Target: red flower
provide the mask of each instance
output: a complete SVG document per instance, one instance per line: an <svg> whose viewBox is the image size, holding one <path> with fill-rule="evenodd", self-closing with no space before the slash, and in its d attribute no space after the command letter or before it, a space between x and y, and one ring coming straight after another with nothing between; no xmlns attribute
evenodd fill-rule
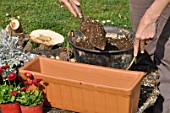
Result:
<svg viewBox="0 0 170 113"><path fill-rule="evenodd" d="M37 79L33 79L32 82L32 84L34 84L38 83L38 80Z"/></svg>
<svg viewBox="0 0 170 113"><path fill-rule="evenodd" d="M9 80L12 81L17 77L17 74L13 72L14 73L9 74L8 77Z"/></svg>
<svg viewBox="0 0 170 113"><path fill-rule="evenodd" d="M24 75L29 78L32 79L33 77L32 73L28 72L25 72Z"/></svg>
<svg viewBox="0 0 170 113"><path fill-rule="evenodd" d="M38 78L37 79L38 83L39 82L43 80L44 79Z"/></svg>
<svg viewBox="0 0 170 113"><path fill-rule="evenodd" d="M25 92L26 91L26 87L22 87L20 90L21 92Z"/></svg>
<svg viewBox="0 0 170 113"><path fill-rule="evenodd" d="M39 78L40 79L36 79L32 80L32 84L34 84L37 88L40 84L38 83L43 80Z"/></svg>
<svg viewBox="0 0 170 113"><path fill-rule="evenodd" d="M34 84L37 88L40 84L38 83L34 83Z"/></svg>
<svg viewBox="0 0 170 113"><path fill-rule="evenodd" d="M3 79L6 79L7 77L8 76L3 76Z"/></svg>
<svg viewBox="0 0 170 113"><path fill-rule="evenodd" d="M4 69L0 68L0 74L2 74L3 70Z"/></svg>
<svg viewBox="0 0 170 113"><path fill-rule="evenodd" d="M14 90L9 93L14 96L15 96L19 93L18 92Z"/></svg>
<svg viewBox="0 0 170 113"><path fill-rule="evenodd" d="M23 83L26 85L32 85L32 82L26 81Z"/></svg>
<svg viewBox="0 0 170 113"><path fill-rule="evenodd" d="M7 65L6 65L4 66L2 66L1 69L7 69L11 67Z"/></svg>

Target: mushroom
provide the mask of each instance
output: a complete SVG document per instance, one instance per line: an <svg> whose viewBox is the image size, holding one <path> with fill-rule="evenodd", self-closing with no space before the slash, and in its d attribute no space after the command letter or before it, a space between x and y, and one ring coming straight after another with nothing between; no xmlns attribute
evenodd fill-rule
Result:
<svg viewBox="0 0 170 113"><path fill-rule="evenodd" d="M64 41L64 37L60 34L51 30L37 29L39 30L35 30L31 32L29 36L30 36L30 39L34 42L41 44L43 44L47 46L61 45Z"/></svg>

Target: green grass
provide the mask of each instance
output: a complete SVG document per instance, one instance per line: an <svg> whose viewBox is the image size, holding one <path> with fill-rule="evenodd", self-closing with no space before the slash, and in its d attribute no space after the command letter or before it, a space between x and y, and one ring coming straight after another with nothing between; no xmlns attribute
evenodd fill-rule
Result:
<svg viewBox="0 0 170 113"><path fill-rule="evenodd" d="M5 27L9 23L10 19L10 18L19 16L20 17L20 21L22 25L25 32L28 33L36 29L50 29L55 31L61 34L65 37L67 37L68 32L71 30L79 29L78 28L80 24L80 20L77 18L73 17L69 11L64 7L62 7L58 0L0 0L0 26ZM128 0L80 0L81 4L81 8L83 11L85 17L89 16L96 20L99 20L101 23L105 21L104 25L108 25L117 26L125 28L131 29L130 17L129 10L129 5ZM111 20L111 22L106 22L108 20Z"/></svg>

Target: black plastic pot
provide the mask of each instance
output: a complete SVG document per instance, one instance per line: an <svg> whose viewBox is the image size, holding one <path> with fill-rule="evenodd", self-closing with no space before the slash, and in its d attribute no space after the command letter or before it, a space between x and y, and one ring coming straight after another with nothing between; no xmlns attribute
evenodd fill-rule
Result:
<svg viewBox="0 0 170 113"><path fill-rule="evenodd" d="M95 65L110 67L124 69L126 69L130 63L133 57L133 48L131 48L124 50L111 50L107 51L93 50L83 48L78 46L74 44L72 40L72 36L70 34L68 37L68 42L72 45L74 54L77 62L90 64ZM133 33L129 30L126 29L113 26L104 26L106 33L122 33L126 35L130 35L128 36L133 39L134 37Z"/></svg>

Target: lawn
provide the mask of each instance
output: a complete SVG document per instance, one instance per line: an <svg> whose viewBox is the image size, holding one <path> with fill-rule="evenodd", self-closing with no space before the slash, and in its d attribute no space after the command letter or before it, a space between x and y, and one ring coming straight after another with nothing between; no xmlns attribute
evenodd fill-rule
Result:
<svg viewBox="0 0 170 113"><path fill-rule="evenodd" d="M63 6L60 4L58 0L0 0L0 26L5 28L8 23L9 23L10 19L14 17L19 19L22 25L25 32L29 34L32 30L39 29L50 29L55 31L61 34L65 37L67 37L67 33L71 30L79 29L78 28L80 24L80 20L77 18L73 17L69 11ZM81 4L81 8L83 11L85 17L89 16L96 20L97 20L104 25L108 25L117 26L125 28L131 29L129 6L128 0L80 0Z"/></svg>

